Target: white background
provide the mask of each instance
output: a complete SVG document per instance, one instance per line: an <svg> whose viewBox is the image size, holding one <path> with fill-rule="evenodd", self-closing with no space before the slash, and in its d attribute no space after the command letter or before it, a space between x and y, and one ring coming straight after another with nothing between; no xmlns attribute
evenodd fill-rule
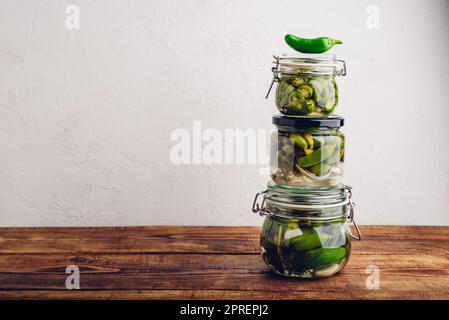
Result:
<svg viewBox="0 0 449 320"><path fill-rule="evenodd" d="M347 154L345 182L354 187L358 221L362 224L449 224L449 58L449 1L360 1L260 1L256 0L164 1L133 0L71 1L2 0L0 10L0 226L171 225L261 225L261 218L249 212L254 193L263 189L269 178L259 175L259 165L173 165L170 161L170 133L178 127L192 131L192 121L201 120L203 128L271 129L271 115L276 113L273 98L263 99L269 83L272 53L292 53L283 42L283 34L291 33L306 37L326 35L342 39L345 43L332 51L348 63L348 76L338 79L341 103L336 111L346 117ZM70 3L80 7L80 30L67 30L65 9ZM379 6L380 11L380 30L367 28L367 5Z"/></svg>

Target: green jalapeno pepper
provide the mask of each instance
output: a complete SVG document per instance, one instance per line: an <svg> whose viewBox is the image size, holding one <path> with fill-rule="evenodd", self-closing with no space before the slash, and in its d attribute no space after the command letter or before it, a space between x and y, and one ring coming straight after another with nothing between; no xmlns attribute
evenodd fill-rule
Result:
<svg viewBox="0 0 449 320"><path fill-rule="evenodd" d="M288 45L295 50L302 53L323 53L327 51L337 44L342 44L342 41L334 39L327 37L321 37L313 39L300 38L290 34L285 35L285 40Z"/></svg>
<svg viewBox="0 0 449 320"><path fill-rule="evenodd" d="M350 245L350 236L347 228L343 228L346 222L345 218L336 221L328 222L299 222L294 219L289 220L283 218L267 217L262 228L260 243L262 256L267 265L274 271L283 274L288 275L310 277L310 276L319 277L329 276L339 271L344 265L349 257Z"/></svg>
<svg viewBox="0 0 449 320"><path fill-rule="evenodd" d="M275 97L276 105L281 113L289 115L301 115L321 117L331 114L335 109L338 103L338 89L335 81L330 75L282 75L280 78Z"/></svg>
<svg viewBox="0 0 449 320"><path fill-rule="evenodd" d="M316 175L319 176L327 174L331 169L332 167L333 166L327 163L318 163L310 168L310 171Z"/></svg>
<svg viewBox="0 0 449 320"><path fill-rule="evenodd" d="M300 251L304 251L312 249L321 247L321 241L318 235L315 230L303 228L301 229L302 235L293 238L289 240L289 244L294 247L295 250Z"/></svg>
<svg viewBox="0 0 449 320"><path fill-rule="evenodd" d="M296 163L297 166L306 168L317 164L328 159L333 153L336 147L335 145L326 145L322 147L321 148L314 151L309 155L299 158L297 162Z"/></svg>
<svg viewBox="0 0 449 320"><path fill-rule="evenodd" d="M295 257L296 262L301 265L312 266L316 268L321 267L332 264L338 264L347 254L346 250L343 246L338 248L333 248L327 249L323 248L310 250L303 253L298 253Z"/></svg>

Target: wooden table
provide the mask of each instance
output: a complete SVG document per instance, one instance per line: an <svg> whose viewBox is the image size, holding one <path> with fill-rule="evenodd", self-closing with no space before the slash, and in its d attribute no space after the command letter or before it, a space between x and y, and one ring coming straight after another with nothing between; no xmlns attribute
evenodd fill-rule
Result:
<svg viewBox="0 0 449 320"><path fill-rule="evenodd" d="M267 269L259 255L259 228L253 227L128 227L106 228L0 228L0 298L20 298L147 299L360 299L436 299L449 298L449 227L363 226L361 230L364 237L361 241L354 241L352 255L346 268L337 276L319 280L295 280L274 275ZM68 265L77 265L80 271L80 290L67 290L65 283L67 276L65 272ZM376 265L380 272L380 289L367 289L366 280L369 275L366 268L370 265Z"/></svg>

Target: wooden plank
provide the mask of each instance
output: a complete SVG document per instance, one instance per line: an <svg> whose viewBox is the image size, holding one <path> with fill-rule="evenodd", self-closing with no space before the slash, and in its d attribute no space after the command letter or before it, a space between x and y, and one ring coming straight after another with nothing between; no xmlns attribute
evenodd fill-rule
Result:
<svg viewBox="0 0 449 320"><path fill-rule="evenodd" d="M57 274L65 271L65 266L73 264L79 266L82 272L86 274L107 273L105 274L144 272L157 274L169 271L176 273L193 273L210 272L205 270L211 270L232 275L235 271L247 273L253 273L266 270L265 265L259 255L233 254L112 254L95 255L89 254L79 255L57 254L46 255L40 254L32 254L16 255L2 254L0 258L0 273L28 273ZM365 268L371 264L376 264L387 269L401 268L405 270L426 271L434 271L442 275L449 274L449 257L445 255L436 255L429 252L414 255L404 254L397 254L393 256L386 254L359 254L360 249L354 244L350 259L352 268Z"/></svg>
<svg viewBox="0 0 449 320"><path fill-rule="evenodd" d="M313 281L295 280L274 275L265 266L258 253L259 227L147 227L117 228L16 228L0 229L0 299L27 298L47 298L88 299L97 298L132 299L359 299L449 299L449 227L406 227L366 226L361 229L364 235L363 241L354 241L350 262L340 274L330 278ZM81 272L81 291L65 290L65 267L71 264L79 265ZM367 276L366 267L374 264L380 268L381 289L377 290L368 290L365 285Z"/></svg>
<svg viewBox="0 0 449 320"><path fill-rule="evenodd" d="M0 253L20 254L25 253L169 253L259 253L259 227L188 227L154 226L151 227L117 227L95 228L0 228ZM418 254L431 249L435 252L446 254L449 242L449 227L399 226L362 226L363 241L358 242L362 254L366 252L394 254L400 250L401 253Z"/></svg>
<svg viewBox="0 0 449 320"><path fill-rule="evenodd" d="M335 291L317 292L291 291L286 294L280 291L233 291L211 290L134 290L99 291L79 290L34 290L32 291L0 291L0 299L85 299L90 300L95 299L106 299L123 300L127 299L138 300L244 300L329 300L352 299L366 299L400 300L407 299L411 300L426 299L446 299L449 298L440 291L424 292L415 292L411 293L405 290L400 291L372 290L354 290L349 292Z"/></svg>
<svg viewBox="0 0 449 320"><path fill-rule="evenodd" d="M173 252L196 253L200 252L209 253L259 253L258 245L260 227L183 227L161 226L145 227L63 228L0 228L0 253L12 253L16 254L29 253L132 253L166 253Z"/></svg>
<svg viewBox="0 0 449 320"><path fill-rule="evenodd" d="M63 290L65 286L65 267L70 264L77 264L81 271L81 286L83 290L172 290L199 291L203 290L236 291L292 292L302 292L305 296L313 292L320 292L326 295L328 291L338 291L340 296L352 297L354 290L363 295L372 293L365 287L366 275L365 270L368 265L374 264L379 267L381 274L381 286L383 291L391 292L398 291L407 291L408 295L404 298L418 294L422 296L432 297L447 293L449 286L449 259L445 256L437 256L425 254L411 256L407 255L353 255L343 272L337 276L317 281L300 281L273 275L257 255L191 254L141 254L73 257L75 256L55 254L48 258L42 255L26 255L19 258L15 255L1 255L0 260L0 290Z"/></svg>

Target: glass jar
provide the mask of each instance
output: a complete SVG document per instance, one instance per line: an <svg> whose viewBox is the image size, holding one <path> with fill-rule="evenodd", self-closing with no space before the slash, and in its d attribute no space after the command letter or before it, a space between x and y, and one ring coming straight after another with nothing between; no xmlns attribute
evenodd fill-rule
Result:
<svg viewBox="0 0 449 320"><path fill-rule="evenodd" d="M274 182L281 185L304 187L334 186L340 183L343 176L344 153L345 138L343 134L339 129L344 125L344 118L335 116L324 118L306 118L277 115L273 117L273 123L278 128L272 133L271 144L270 173Z"/></svg>
<svg viewBox="0 0 449 320"><path fill-rule="evenodd" d="M354 211L354 203L350 200L351 194L350 187L342 185L332 188L328 187L309 189L302 189L285 186L280 186L270 181L266 191L257 193L253 205L253 211L265 217L260 237L261 254L264 261L273 272L286 276L304 278L318 278L331 276L342 270L348 261L351 250L351 238L361 239L360 232L353 219ZM357 236L352 236L349 225L352 221L357 231ZM259 207L258 198L263 194L263 200Z"/></svg>
<svg viewBox="0 0 449 320"><path fill-rule="evenodd" d="M294 57L274 57L276 66L272 68L273 76L273 81L270 87L269 92L275 81L278 83L276 90L275 101L277 107L282 114L289 115L296 115L312 117L326 117L333 113L338 103L338 88L335 79L336 76L346 76L346 67L344 61L336 59L335 55L309 55ZM339 69L340 62L343 66Z"/></svg>

